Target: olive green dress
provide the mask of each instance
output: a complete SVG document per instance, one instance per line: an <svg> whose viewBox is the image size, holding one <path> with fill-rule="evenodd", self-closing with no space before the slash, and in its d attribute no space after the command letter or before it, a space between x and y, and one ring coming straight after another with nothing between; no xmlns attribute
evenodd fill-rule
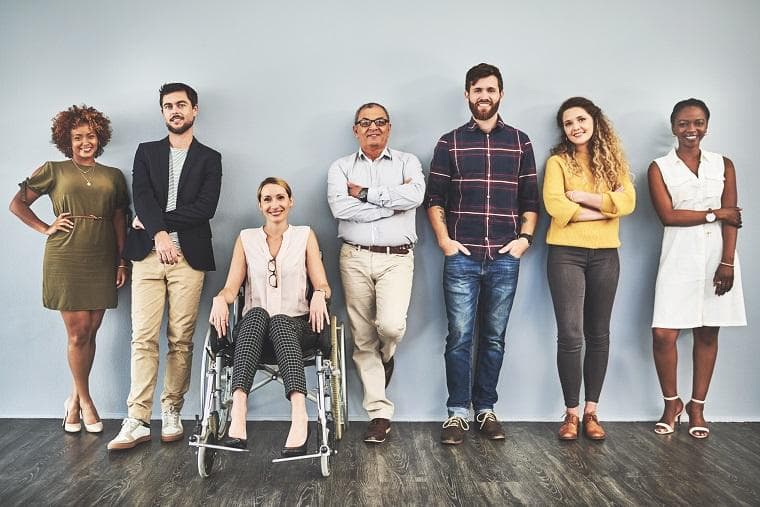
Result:
<svg viewBox="0 0 760 507"><path fill-rule="evenodd" d="M116 278L116 267L119 261L117 253L113 217L116 210L125 208L130 204L124 174L118 169L97 164L91 168L82 167L84 174L69 160L60 162L47 162L22 184L37 193L49 195L56 216L64 212L71 212L74 226L70 232L57 231L48 237L45 249L43 268L43 305L47 308L57 310L92 310L117 307Z"/></svg>

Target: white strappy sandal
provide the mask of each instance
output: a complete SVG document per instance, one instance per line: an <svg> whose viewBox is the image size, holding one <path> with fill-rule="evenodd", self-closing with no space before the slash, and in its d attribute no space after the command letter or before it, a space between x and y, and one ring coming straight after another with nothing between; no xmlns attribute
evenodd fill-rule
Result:
<svg viewBox="0 0 760 507"><path fill-rule="evenodd" d="M659 435L668 435L674 433L676 424L680 425L680 419L685 409L685 406L682 401L681 405L682 405L681 409L675 416L673 425L667 423L662 421L658 421L655 425L654 432ZM679 400L679 396L678 395L671 397L663 397L664 400L669 401Z"/></svg>
<svg viewBox="0 0 760 507"><path fill-rule="evenodd" d="M700 426L691 426L691 416L690 419L690 426L688 430L689 435L696 439L704 439L708 437L710 433L710 429L706 427ZM695 403L703 405L705 404L705 400L699 400L692 398L689 403ZM699 432L704 433L700 435L696 433Z"/></svg>

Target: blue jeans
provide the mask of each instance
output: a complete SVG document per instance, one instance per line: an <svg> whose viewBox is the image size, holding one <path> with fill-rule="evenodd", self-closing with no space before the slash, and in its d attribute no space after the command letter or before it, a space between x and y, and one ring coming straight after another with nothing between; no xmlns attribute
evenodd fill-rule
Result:
<svg viewBox="0 0 760 507"><path fill-rule="evenodd" d="M445 258L443 284L449 331L446 344L445 359L448 393L447 408L449 416L469 417L469 409L471 404L476 412L492 409L498 398L496 391L504 354L505 334L517 284L520 260L508 254L500 255L495 259L476 260L459 252ZM474 385L471 385L472 373L472 345L476 322L479 330L478 347L476 360Z"/></svg>

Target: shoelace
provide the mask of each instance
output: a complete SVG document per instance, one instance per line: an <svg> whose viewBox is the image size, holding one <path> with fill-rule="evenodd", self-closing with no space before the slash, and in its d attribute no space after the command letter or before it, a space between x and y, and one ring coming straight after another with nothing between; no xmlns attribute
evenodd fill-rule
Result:
<svg viewBox="0 0 760 507"><path fill-rule="evenodd" d="M476 415L476 421L480 423L480 429L482 429L485 424L490 421L497 422L494 412L484 412Z"/></svg>
<svg viewBox="0 0 760 507"><path fill-rule="evenodd" d="M463 418L456 416L448 418L443 424L442 427L447 428L452 426L456 426L461 428L466 431L470 430L469 429L469 425Z"/></svg>
<svg viewBox="0 0 760 507"><path fill-rule="evenodd" d="M122 430L123 432L126 427L127 431L131 432L135 429L141 425L141 422L135 419L127 418L125 418L122 424Z"/></svg>

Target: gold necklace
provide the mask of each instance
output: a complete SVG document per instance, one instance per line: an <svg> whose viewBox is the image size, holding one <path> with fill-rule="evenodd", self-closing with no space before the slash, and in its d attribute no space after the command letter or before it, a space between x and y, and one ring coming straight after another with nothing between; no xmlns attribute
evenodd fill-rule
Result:
<svg viewBox="0 0 760 507"><path fill-rule="evenodd" d="M91 166L89 170L85 171L75 162L73 158L71 160L72 162L79 171L85 181L87 186L92 186L91 181L91 180L86 177L86 175L93 171L96 166L95 165Z"/></svg>

